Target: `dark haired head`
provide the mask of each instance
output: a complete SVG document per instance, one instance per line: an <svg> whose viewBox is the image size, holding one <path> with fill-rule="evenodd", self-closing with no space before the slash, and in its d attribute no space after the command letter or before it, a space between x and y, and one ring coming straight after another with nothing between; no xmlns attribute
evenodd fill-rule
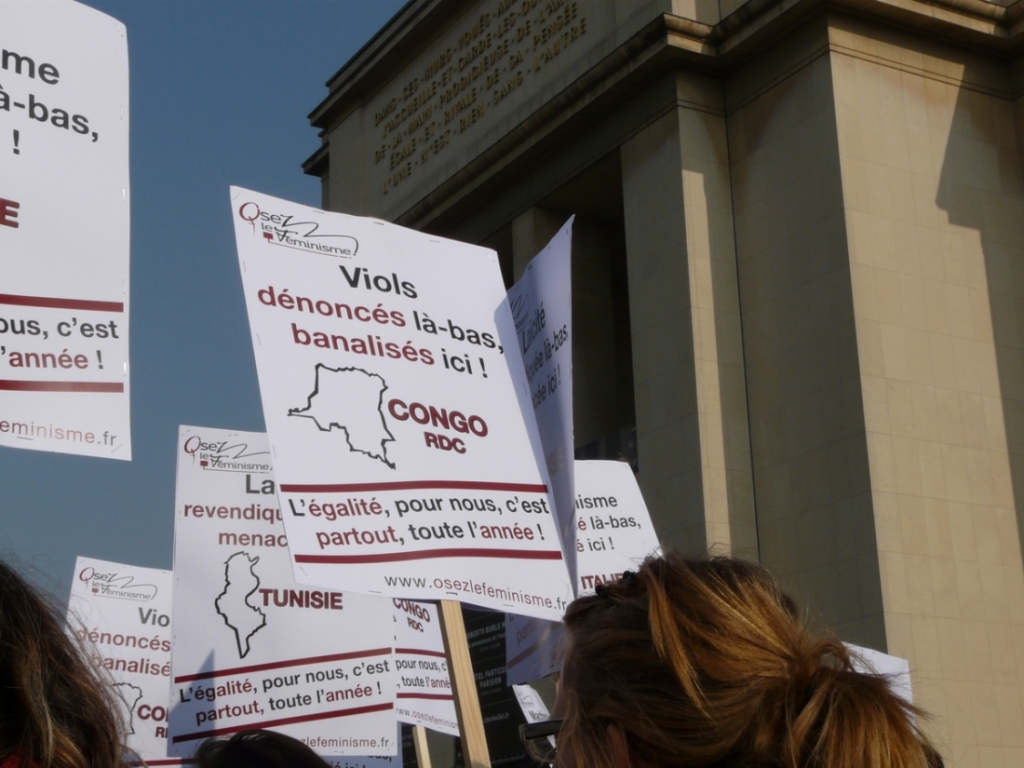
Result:
<svg viewBox="0 0 1024 768"><path fill-rule="evenodd" d="M211 739L204 742L195 753L194 760L197 768L329 768L329 764L304 743L292 737L271 731L252 729L237 732L229 738Z"/></svg>
<svg viewBox="0 0 1024 768"><path fill-rule="evenodd" d="M802 621L795 605L763 567L726 558L690 559L673 554L646 560L636 573L605 585L599 594L576 599L565 615L569 638L559 699L564 721L558 739L558 768L655 768L682 765L699 768L937 768L942 760L913 723L919 712L893 693L884 677L856 672L847 648L835 638L814 633Z"/></svg>
<svg viewBox="0 0 1024 768"><path fill-rule="evenodd" d="M0 560L0 762L16 754L20 765L47 768L112 768L123 765L123 727L112 689L96 669L90 665L66 628L62 614L50 600L29 584L11 567Z"/></svg>

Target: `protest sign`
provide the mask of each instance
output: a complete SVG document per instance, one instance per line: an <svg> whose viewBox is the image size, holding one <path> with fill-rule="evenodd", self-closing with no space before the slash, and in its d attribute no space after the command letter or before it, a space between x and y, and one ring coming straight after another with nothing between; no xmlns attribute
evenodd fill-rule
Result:
<svg viewBox="0 0 1024 768"><path fill-rule="evenodd" d="M335 768L402 768L403 764L401 754L394 756L362 756L340 757L324 755L323 758L327 764Z"/></svg>
<svg viewBox="0 0 1024 768"><path fill-rule="evenodd" d="M403 768L403 761L400 749L396 756L336 756L322 755L324 761L333 768ZM397 732L401 735L401 728Z"/></svg>
<svg viewBox="0 0 1024 768"><path fill-rule="evenodd" d="M400 722L423 726L449 735L458 736L459 730L439 618L436 604L393 598L395 638L395 662L397 673L396 716Z"/></svg>
<svg viewBox="0 0 1024 768"><path fill-rule="evenodd" d="M174 635L172 661L172 701L169 730L173 754L191 754L198 740L250 728L268 728L299 738L319 753L347 755L395 755L393 620L390 601L353 593L302 587L294 582L265 434L182 426L179 433L175 525Z"/></svg>
<svg viewBox="0 0 1024 768"><path fill-rule="evenodd" d="M524 716L528 723L542 722L550 719L550 713L539 692L529 685L517 685L513 684L512 687Z"/></svg>
<svg viewBox="0 0 1024 768"><path fill-rule="evenodd" d="M565 636L565 628L562 623L513 614L506 614L506 673L510 684L523 684L549 675L559 670L564 650Z"/></svg>
<svg viewBox="0 0 1024 768"><path fill-rule="evenodd" d="M0 445L127 460L131 459L128 360L129 180L127 41L124 24L73 0L0 0L0 112L4 127L0 140Z"/></svg>
<svg viewBox="0 0 1024 768"><path fill-rule="evenodd" d="M575 461L575 519L577 562L579 572L577 588L580 594L592 593L599 584L619 579L623 571L636 567L646 556L660 553L659 542L634 474L627 463L614 461ZM564 641L562 624L511 614L506 617L507 672L510 683L524 683L550 674L559 668Z"/></svg>
<svg viewBox="0 0 1024 768"><path fill-rule="evenodd" d="M620 578L623 571L634 568L647 556L660 554L660 544L634 473L628 463L616 461L575 461L576 490L576 544L579 561L579 589L581 593L593 591L600 584Z"/></svg>
<svg viewBox="0 0 1024 768"><path fill-rule="evenodd" d="M573 523L574 497L573 461L574 447L573 424L571 247L573 217L569 218L545 248L530 261L522 277L507 293L514 322L515 336L501 338L506 349L518 349L524 361L524 368L514 370L523 374L515 383L526 393L531 406L524 416L537 422L541 450L538 458L546 467L550 480L560 535L570 575L576 577L576 553Z"/></svg>
<svg viewBox="0 0 1024 768"><path fill-rule="evenodd" d="M504 355L497 325L513 326L495 252L409 230L382 221L330 213L232 187L232 212L264 411L297 581L396 597L457 600L549 618L558 618L572 592L551 510L545 469L535 462L529 424L524 422L510 370L524 366L519 354Z"/></svg>
<svg viewBox="0 0 1024 768"><path fill-rule="evenodd" d="M847 643L843 644L853 652L853 662L856 670L863 673L883 675L887 677L889 685L893 692L909 704L913 705L913 700L909 662L905 659L875 650Z"/></svg>
<svg viewBox="0 0 1024 768"><path fill-rule="evenodd" d="M325 762L334 768L404 768L416 768L415 761L405 760L406 748L406 742L410 740L407 734L408 727L403 727L400 723L396 725L395 738L398 745L397 752L394 756L341 756L321 755Z"/></svg>
<svg viewBox="0 0 1024 768"><path fill-rule="evenodd" d="M170 693L172 576L170 571L139 567L83 557L77 557L68 610L68 622L72 631L85 646L97 654L93 661L107 670L121 704L129 749L150 766L181 765L181 759L167 757L167 715Z"/></svg>

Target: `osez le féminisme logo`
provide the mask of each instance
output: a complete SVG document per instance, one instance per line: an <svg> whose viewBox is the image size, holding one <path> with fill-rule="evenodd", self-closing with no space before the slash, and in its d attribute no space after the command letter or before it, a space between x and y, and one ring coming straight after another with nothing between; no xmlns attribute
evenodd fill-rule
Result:
<svg viewBox="0 0 1024 768"><path fill-rule="evenodd" d="M359 244L357 239L348 235L323 232L317 222L308 220L299 220L293 215L263 211L257 203L251 201L240 204L238 211L238 216L251 225L254 233L260 233L269 244L307 252L313 252L343 258L350 258L357 253Z"/></svg>
<svg viewBox="0 0 1024 768"><path fill-rule="evenodd" d="M217 471L237 471L242 470L258 473L270 473L269 450L251 450L249 444L242 440L225 440L211 441L205 440L199 435L191 435L184 442L181 449L191 457L194 466L197 461L202 469Z"/></svg>
<svg viewBox="0 0 1024 768"><path fill-rule="evenodd" d="M93 594L102 597L148 602L156 597L158 590L156 585L135 583L134 577L127 575L121 575L116 572L110 572L106 573L98 571L93 566L87 566L79 572L78 579L85 583Z"/></svg>

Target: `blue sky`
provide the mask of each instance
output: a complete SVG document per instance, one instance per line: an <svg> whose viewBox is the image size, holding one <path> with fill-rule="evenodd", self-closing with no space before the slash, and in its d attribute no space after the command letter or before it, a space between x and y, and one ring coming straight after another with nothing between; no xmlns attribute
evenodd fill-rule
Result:
<svg viewBox="0 0 1024 768"><path fill-rule="evenodd" d="M308 204L320 205L319 180L303 175L300 164L320 143L306 116L328 93L324 84L404 3L397 0L89 0L88 4L124 22L128 30L131 91L131 170L132 192L131 334L133 462L124 462L0 448L0 554L26 568L34 579L62 594L69 589L75 556L83 555L144 566L171 568L172 554L176 436L179 423L259 431L264 427L230 220L228 186L234 184Z"/></svg>

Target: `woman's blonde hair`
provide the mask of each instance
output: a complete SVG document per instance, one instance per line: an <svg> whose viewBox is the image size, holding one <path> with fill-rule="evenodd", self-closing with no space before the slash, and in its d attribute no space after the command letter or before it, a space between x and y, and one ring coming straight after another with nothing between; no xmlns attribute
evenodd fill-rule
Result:
<svg viewBox="0 0 1024 768"><path fill-rule="evenodd" d="M637 573L602 587L600 594L578 598L564 616L570 637L562 677L566 713L557 746L575 768L610 768L614 763L608 739L608 727L615 725L625 734L632 767L673 766L732 768L933 768L942 762L913 721L921 713L893 693L883 676L859 673L853 668L850 653L839 640L810 632L791 601L762 567L726 558L696 560L670 555L646 560Z"/></svg>

